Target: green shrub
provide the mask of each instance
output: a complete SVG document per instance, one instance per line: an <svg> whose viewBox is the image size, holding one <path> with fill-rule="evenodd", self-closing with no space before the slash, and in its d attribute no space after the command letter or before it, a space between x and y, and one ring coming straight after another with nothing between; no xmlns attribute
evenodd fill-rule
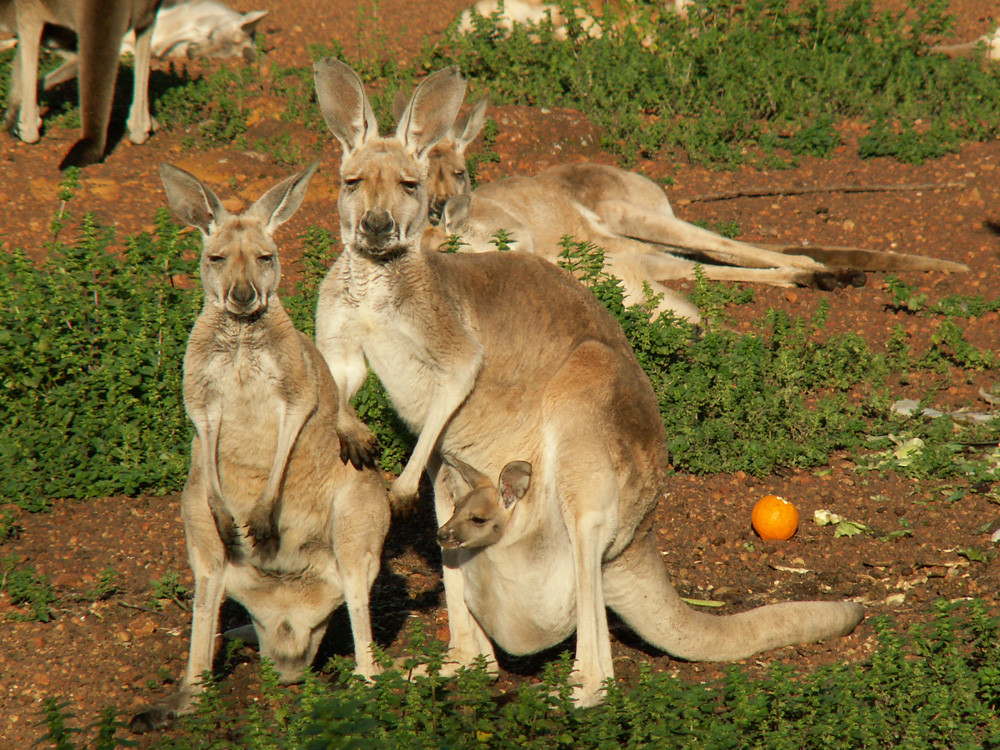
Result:
<svg viewBox="0 0 1000 750"><path fill-rule="evenodd" d="M792 155L828 156L841 142L837 125L850 118L870 127L858 145L861 156L890 156L915 163L955 150L962 141L990 139L1000 132L1000 71L974 58L954 59L930 52L930 46L944 38L953 24L944 0L911 3L915 11L874 12L871 0L835 4L820 0L792 4L786 0L704 0L686 22L654 5L629 4L627 24L611 9L595 16L605 29L601 39L590 39L578 24L570 23L568 38L558 39L550 22L505 33L492 18L475 17L473 31L463 36L452 28L421 62L428 71L455 62L478 84L488 86L496 103L575 107L603 129L602 145L629 159L679 147L695 161L727 165L779 147ZM583 2L563 4L569 16L577 5L591 11Z"/></svg>
<svg viewBox="0 0 1000 750"><path fill-rule="evenodd" d="M164 492L177 487L186 470L189 429L181 404L181 367L187 336L197 309L197 295L176 283L193 269L194 240L159 213L156 237L144 234L127 239L119 252L112 252L113 233L86 215L73 242L52 239L43 262L35 264L19 249L0 258L0 400L7 415L0 428L0 498L37 510L51 497L91 497L117 493Z"/></svg>
<svg viewBox="0 0 1000 750"><path fill-rule="evenodd" d="M158 748L263 748L269 750L344 748L371 750L507 748L585 750L667 748L713 749L717 748L842 749L901 747L910 749L995 747L1000 740L1000 723L995 712L1000 700L1000 652L997 623L981 600L959 604L938 603L932 621L902 632L885 616L872 620L879 644L870 658L861 663L824 666L808 672L777 664L752 676L742 667L730 666L723 678L705 683L688 682L640 663L638 678L627 686L612 680L603 706L581 710L570 703L571 655L567 652L545 666L537 676L500 695L482 662L450 679L440 676L441 645L426 639L418 629L408 646L407 667L388 669L369 685L351 675L349 659L335 661L336 685L310 675L300 688L280 688L266 662L262 667L262 699L246 711L223 699L216 683L209 678L197 713L181 721L181 728L153 741ZM50 741L72 749L66 706L53 700L44 707ZM405 670L425 663L426 674L417 675ZM108 711L103 722L114 733L113 712Z"/></svg>

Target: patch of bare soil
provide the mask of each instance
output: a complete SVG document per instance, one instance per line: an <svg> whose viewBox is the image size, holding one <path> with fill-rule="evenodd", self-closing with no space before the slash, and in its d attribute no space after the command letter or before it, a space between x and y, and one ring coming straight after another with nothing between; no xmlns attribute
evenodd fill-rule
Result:
<svg viewBox="0 0 1000 750"><path fill-rule="evenodd" d="M836 458L828 471L788 471L762 480L742 475L671 476L656 519L663 558L683 596L724 601L723 614L767 602L816 597L859 599L875 614L889 613L903 625L928 620L935 600L978 596L993 602L1000 583L996 565L975 562L959 554L969 547L986 548L1000 512L982 493L943 503L948 488L897 477L858 474L847 459ZM115 705L125 715L174 688L163 677L179 678L184 669L190 615L183 602L153 600L151 582L173 572L191 587L176 496L55 501L52 513L21 516L21 535L0 545L0 556L15 555L52 579L58 595L57 617L47 624L7 619L18 610L0 595L0 748L29 748L43 733L37 712L44 696L65 700L79 727L89 725L104 706ZM924 254L967 263L970 274L904 275L903 280L936 299L951 293L995 297L1000 187L1000 143L978 144L920 166L857 158L849 140L830 160L806 158L794 169L769 171L747 167L724 173L666 160L637 165L647 176L672 178L666 190L682 219L739 223L742 239L776 243L842 244ZM183 147L181 133L159 133L142 147L121 141L104 163L83 172L74 211L92 211L124 235L151 228L155 211L165 205L156 168L164 159L193 170L226 195L248 203L291 170L264 153L231 149L197 151ZM307 44L339 40L353 55L380 29L392 50L402 56L415 52L423 36L435 37L464 6L464 1L383 0L375 6L355 0L315 3L308 0L266 0L271 13L262 26L272 58L286 65L309 65ZM447 633L432 512L426 502L416 516L395 522L372 599L378 639L392 649L409 617L420 618L441 638ZM40 253L49 219L58 207L56 166L77 133L55 129L34 146L0 138L2 240L6 251L16 246ZM829 332L854 331L878 348L900 324L918 348L926 343L937 321L887 310L882 279L873 273L866 288L826 292L758 287L756 302L732 310L734 328L745 331L771 306L807 317L825 300L831 304ZM483 181L574 160L614 161L599 149L596 130L578 112L497 106L499 164L484 165ZM295 253L293 238L311 224L334 230L339 147L325 139L318 154L323 164L302 209L280 234ZM830 643L777 650L751 663L789 662L799 666L864 659L873 649L873 629L864 622L851 636ZM763 543L750 531L750 509L760 495L779 493L796 503L804 520L797 535L786 543ZM620 630L614 645L616 672L627 681L643 662L686 678L703 679L722 674L718 666L679 663L642 647ZM919 398L932 391L942 407L975 406L978 388L991 385L997 374L944 373L938 382L900 386L899 397ZM941 186L890 192L830 192L706 201L701 196L771 187L825 188L847 183ZM839 538L810 522L819 507L865 523L882 534L909 528L912 533L881 542L874 536ZM988 31L1000 11L994 2L955 0L959 38L970 38ZM998 314L992 313L966 322L966 336L976 347L997 349ZM257 681L254 658L229 673L222 689L253 696ZM285 132L305 147L317 139L307 129L276 121L261 103L258 127ZM106 600L94 597L100 575L109 568L122 573L119 590ZM328 652L351 653L343 622L332 627ZM514 670L503 673L501 688L532 677ZM226 624L240 624L239 610L226 609ZM239 10L251 10L257 3L238 0ZM900 2L885 0L879 7L899 7Z"/></svg>

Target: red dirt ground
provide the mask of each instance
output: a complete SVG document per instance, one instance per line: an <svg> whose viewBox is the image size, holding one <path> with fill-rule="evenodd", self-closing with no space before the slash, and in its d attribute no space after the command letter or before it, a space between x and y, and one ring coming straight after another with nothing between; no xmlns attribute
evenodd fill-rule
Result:
<svg viewBox="0 0 1000 750"><path fill-rule="evenodd" d="M683 596L726 601L721 614L765 602L812 597L851 597L906 624L928 620L934 600L979 597L995 602L997 566L968 560L958 550L990 548L989 533L1000 524L995 495L970 493L957 502L945 503L946 486L856 472L853 463L838 456L825 471L788 471L763 479L730 474L671 477L660 505L658 533L665 562ZM189 613L173 601L151 606L150 580L174 571L191 584L176 496L56 501L52 513L21 516L22 534L0 546L0 555L15 554L51 578L59 597L56 620L45 624L6 620L16 609L0 594L0 748L27 748L43 733L37 713L43 696L63 698L84 727L108 704L127 714L163 692L161 669L178 678L186 658ZM771 171L748 167L725 173L665 160L638 164L643 174L674 180L666 190L682 219L738 222L743 240L844 244L925 254L967 263L970 274L902 276L935 300L949 293L994 295L1000 239L992 228L1000 219L1000 143L977 144L917 167L882 159L860 160L849 143L829 159L804 158L794 169ZM154 212L165 204L155 167L166 159L193 170L227 195L226 184L235 175L239 198L247 202L291 170L265 154L231 149L189 150L177 132L157 134L143 147L122 141L104 163L85 170L73 205L117 226L120 236L152 227ZM262 25L269 58L286 65L308 66L307 44L337 39L352 55L377 26L400 57L414 53L425 36L433 39L464 6L463 0L382 0L376 7L360 1L265 0L271 13ZM372 603L381 641L392 648L407 616L420 618L442 637L447 632L430 508L425 507L414 517L394 524ZM0 204L6 205L1 241L39 253L49 219L58 207L56 166L77 133L54 128L35 146L0 138ZM611 161L597 146L596 130L576 111L497 106L490 112L501 128L495 145L502 161L483 168L483 181L580 159ZM886 310L883 279L873 274L867 287L833 293L758 287L756 302L732 310L735 328L745 331L770 306L808 317L824 299L832 304L828 331L855 331L877 348L902 323L918 348L927 339L936 321ZM280 236L294 239L307 225L338 228L334 217L339 146L326 141L318 155L324 162L302 209ZM851 636L828 644L782 649L753 661L804 665L863 659L873 648L873 630L864 622ZM762 543L749 528L750 509L760 495L781 494L797 504L804 522L789 543ZM797 196L700 201L698 196L765 187L821 187L846 183L961 185L949 188L867 193L823 192ZM919 398L933 390L944 407L977 406L977 389L991 385L997 373L946 373L936 382L900 387L899 397ZM642 663L700 680L720 674L720 667L679 663L634 647L629 638L614 643L617 675L628 680ZM953 0L958 39L970 39L994 28L1000 4L978 0ZM912 528L913 534L882 542L870 535L835 539L831 530L811 523L813 511L824 507L883 532ZM996 350L997 312L964 322L967 338L978 347ZM223 688L251 697L258 683L254 658L229 675ZM120 593L95 603L86 595L109 566L123 573ZM304 144L316 135L272 120L261 103L259 129L283 128ZM501 687L531 678L505 672ZM257 3L238 0L238 9L251 10ZM897 0L883 0L876 7L899 7Z"/></svg>

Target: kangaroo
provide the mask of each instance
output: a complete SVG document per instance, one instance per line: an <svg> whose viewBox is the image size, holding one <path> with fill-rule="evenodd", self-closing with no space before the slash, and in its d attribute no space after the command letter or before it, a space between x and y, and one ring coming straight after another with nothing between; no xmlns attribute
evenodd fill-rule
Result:
<svg viewBox="0 0 1000 750"><path fill-rule="evenodd" d="M151 42L151 56L160 59L173 56L182 56L188 59L241 57L248 64L256 59L254 36L257 25L268 11L237 12L217 0L190 0L169 6L169 0L165 0L158 13ZM73 49L65 50L57 50L67 61L44 77L42 86L46 90L76 77L78 72L78 57ZM122 41L121 54L136 54L135 32L131 30Z"/></svg>
<svg viewBox="0 0 1000 750"><path fill-rule="evenodd" d="M38 142L41 123L37 102L38 56L40 41L47 26L75 32L78 39L79 57L79 88L82 128L82 137L75 143L59 165L60 170L72 166L85 166L101 161L105 152L121 43L127 31L134 29L136 33L135 70L132 103L127 122L130 140L137 144L145 143L155 125L149 111L148 92L152 32L161 0L0 0L0 26L16 33L18 41L10 88L9 100L3 123L4 130L15 130L18 137L26 143Z"/></svg>
<svg viewBox="0 0 1000 750"><path fill-rule="evenodd" d="M473 192L466 157L467 148L479 134L485 122L485 117L489 96L484 96L463 115L459 117L446 134L429 152L430 171L428 177L429 219L432 224L438 224L448 198L454 195L464 195ZM405 89L399 89L393 100L393 113L397 122L401 119L410 97Z"/></svg>
<svg viewBox="0 0 1000 750"><path fill-rule="evenodd" d="M448 138L435 146L430 155L429 202L433 227L425 234L426 247L441 247L451 234L460 237L463 252L495 251L497 231L506 231L511 249L541 254L554 262L560 250L558 240L567 234L598 245L605 249L608 270L622 280L627 305L645 301L645 284L662 297L657 309L700 323L701 312L681 295L660 283L665 280L693 279L698 263L707 279L811 287L829 291L844 285L860 286L865 283L864 271L969 271L966 265L924 256L847 247L754 245L732 240L677 218L663 190L648 178L616 167L588 162L555 166L534 176L514 176L472 189L468 182L450 181L441 175L465 173L465 150L485 121L485 112L462 123L464 144L459 151ZM400 109L393 103L398 121Z"/></svg>
<svg viewBox="0 0 1000 750"><path fill-rule="evenodd" d="M597 703L613 670L606 606L611 608L646 641L674 656L695 660L735 660L767 649L848 634L862 618L863 607L850 601L776 604L729 617L714 617L688 609L671 586L655 540L652 519L665 483L667 448L656 397L621 328L591 293L562 268L524 253L447 254L421 251L420 241L427 222L428 153L456 120L466 83L454 66L428 76L415 91L392 137L380 137L374 112L358 75L342 62L327 58L314 66L318 101L325 121L344 149L338 207L344 251L321 284L317 313L317 343L337 384L342 411L364 378L367 362L381 380L398 413L419 436L410 458L389 492L398 498L415 498L425 468L433 482L438 523L447 523L470 484L440 457L453 456L489 476L498 476L510 456L519 456L532 466L530 486L515 506L500 541L481 549L443 549L444 583L450 633L448 657L452 665L470 665L479 655L494 660L492 640L511 654L533 653L561 642L576 630L575 698L581 706Z"/></svg>
<svg viewBox="0 0 1000 750"><path fill-rule="evenodd" d="M391 516L381 475L371 467L350 465L335 452L349 453L338 412L339 395L324 361L312 341L294 328L277 295L281 269L272 233L298 210L315 164L276 185L241 215L230 214L211 190L185 171L164 163L160 171L169 202L179 218L203 232L201 271L206 303L191 332L184 362L184 404L196 428L190 470L181 498L181 509L195 584L189 663L179 691L166 702L137 714L129 724L135 732L162 727L172 718L191 710L204 671L211 670L220 605L227 594L250 612L262 654L272 660L283 682L296 681L311 664L335 607L347 602L359 675L371 677L379 671L371 652L369 590L379 570L381 552ZM358 421L350 411L343 416Z"/></svg>

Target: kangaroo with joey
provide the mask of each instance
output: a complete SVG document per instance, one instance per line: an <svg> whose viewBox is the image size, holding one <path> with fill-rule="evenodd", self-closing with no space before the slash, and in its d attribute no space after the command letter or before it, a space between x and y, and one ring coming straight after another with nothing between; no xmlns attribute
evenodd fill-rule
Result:
<svg viewBox="0 0 1000 750"><path fill-rule="evenodd" d="M441 456L452 456L493 478L516 455L532 466L529 486L514 506L499 541L479 549L443 549L443 575L450 633L448 657L452 666L470 665L481 655L493 661L495 644L513 654L533 653L557 644L576 631L575 698L581 706L599 702L613 669L606 607L610 607L646 641L674 656L695 660L736 660L770 648L848 634L865 612L853 602L783 603L725 617L709 616L686 607L669 582L651 523L666 480L667 448L656 397L621 328L595 297L569 273L538 257L521 253L448 254L422 251L421 238L427 224L428 153L453 125L464 95L465 81L456 67L430 74L414 92L393 135L383 137L358 74L335 58L314 65L318 99L325 121L343 148L338 206L344 250L321 285L317 314L317 343L337 383L342 411L363 381L367 363L381 380L397 412L419 436L411 457L390 491L398 498L415 498L423 472L430 474L439 524L446 524L471 484Z"/></svg>
<svg viewBox="0 0 1000 750"><path fill-rule="evenodd" d="M369 434L351 411L340 408L337 387L314 343L294 327L278 297L280 266L273 233L299 209L317 163L276 185L244 212L232 215L209 188L185 171L165 163L160 170L170 206L182 220L202 231L201 276L206 300L190 336L184 362L184 403L195 427L190 470L180 503L195 586L189 660L179 693L133 717L130 725L136 732L162 727L173 717L190 711L203 673L212 666L221 603L228 595L248 609L262 655L272 659L282 682L297 681L314 659L334 609L347 603L359 674L370 678L379 670L373 658L368 592L377 574L391 513L381 475L371 466L373 445L351 437Z"/></svg>

